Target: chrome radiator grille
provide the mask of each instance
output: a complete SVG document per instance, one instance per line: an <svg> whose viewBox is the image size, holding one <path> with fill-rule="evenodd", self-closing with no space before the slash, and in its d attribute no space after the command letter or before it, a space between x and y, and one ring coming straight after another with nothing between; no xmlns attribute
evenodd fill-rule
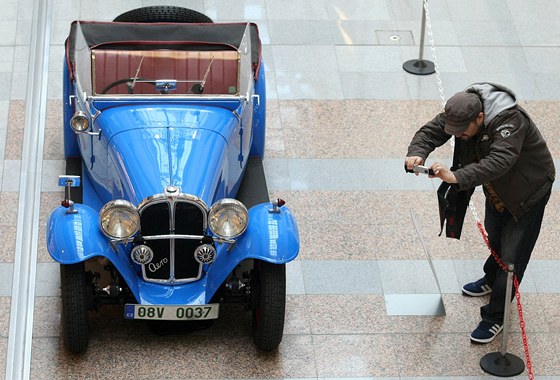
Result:
<svg viewBox="0 0 560 380"><path fill-rule="evenodd" d="M196 198L183 195L171 197L161 195L149 198L141 204L139 208L141 224L140 234L146 239L145 244L152 249L154 256L150 263L142 265L144 278L148 281L164 283L182 283L197 280L201 275L202 265L197 262L194 257L194 251L202 242L198 239L173 238L178 235L204 236L206 228L206 206Z"/></svg>

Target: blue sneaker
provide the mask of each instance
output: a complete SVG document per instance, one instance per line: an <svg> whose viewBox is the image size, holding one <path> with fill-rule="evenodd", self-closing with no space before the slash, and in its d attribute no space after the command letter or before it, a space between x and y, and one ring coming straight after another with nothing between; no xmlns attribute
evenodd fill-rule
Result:
<svg viewBox="0 0 560 380"><path fill-rule="evenodd" d="M492 342L499 332L501 332L503 328L503 325L491 323L492 322L481 321L477 328L471 333L470 337L471 341L478 343L488 343Z"/></svg>
<svg viewBox="0 0 560 380"><path fill-rule="evenodd" d="M467 295L475 297L483 296L487 294L491 293L492 289L487 283L484 277L476 281L467 284L462 287L462 292Z"/></svg>

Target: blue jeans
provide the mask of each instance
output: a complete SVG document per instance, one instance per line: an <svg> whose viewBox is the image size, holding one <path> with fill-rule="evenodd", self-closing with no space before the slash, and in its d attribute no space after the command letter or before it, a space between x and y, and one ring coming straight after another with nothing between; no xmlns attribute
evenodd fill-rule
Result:
<svg viewBox="0 0 560 380"><path fill-rule="evenodd" d="M550 191L531 211L516 219L508 211L498 212L488 200L486 201L484 225L488 234L490 244L505 265L514 264L514 272L520 284L540 232L545 207L550 197ZM492 287L492 291L489 303L481 307L481 316L484 321L494 323L503 324L504 308L506 292L507 274L498 264L491 254L484 265L485 278L488 284ZM512 300L515 295L515 288L512 292Z"/></svg>

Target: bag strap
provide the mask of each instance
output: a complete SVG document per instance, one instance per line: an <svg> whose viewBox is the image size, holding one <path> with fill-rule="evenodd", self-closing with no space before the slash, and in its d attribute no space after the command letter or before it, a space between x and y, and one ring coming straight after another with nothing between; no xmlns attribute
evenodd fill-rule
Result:
<svg viewBox="0 0 560 380"><path fill-rule="evenodd" d="M455 137L454 139L454 143L453 160L451 169L452 171L458 169L462 166L460 160L461 140Z"/></svg>

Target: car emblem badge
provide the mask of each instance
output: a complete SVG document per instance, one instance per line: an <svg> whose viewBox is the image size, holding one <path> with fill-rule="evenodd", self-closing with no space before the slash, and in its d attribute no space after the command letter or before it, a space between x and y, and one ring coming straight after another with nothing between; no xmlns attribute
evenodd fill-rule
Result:
<svg viewBox="0 0 560 380"><path fill-rule="evenodd" d="M206 244L204 244L198 247L197 247L194 253L195 260L201 264L208 264L212 263L215 259L216 255L216 250L212 245Z"/></svg>
<svg viewBox="0 0 560 380"><path fill-rule="evenodd" d="M132 260L136 263L140 265L144 265L150 263L152 260L154 256L152 249L145 245L138 245L132 249L131 256Z"/></svg>

